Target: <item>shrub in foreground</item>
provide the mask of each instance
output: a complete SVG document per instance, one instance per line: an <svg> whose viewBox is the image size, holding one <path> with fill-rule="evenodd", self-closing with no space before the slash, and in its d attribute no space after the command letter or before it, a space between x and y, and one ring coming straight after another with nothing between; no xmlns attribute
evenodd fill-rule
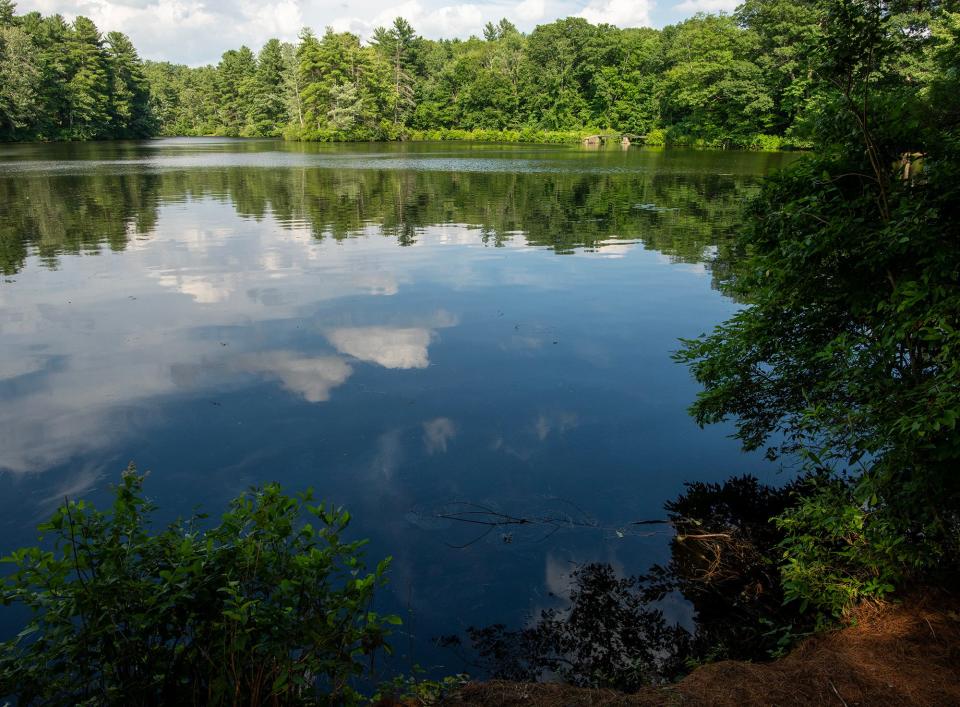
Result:
<svg viewBox="0 0 960 707"><path fill-rule="evenodd" d="M143 495L143 478L130 466L116 489L112 509L102 513L83 501L67 501L40 530L52 537L51 549L23 548L4 559L16 568L5 580L4 603L26 605L33 615L17 638L0 645L0 691L22 704L342 704L357 701L356 681L373 669L375 653L387 650L387 626L400 620L371 612L375 591L383 582L389 559L368 574L360 559L361 542L345 542L340 538L350 519L345 511L312 504L310 494L288 497L274 483L235 498L217 526L201 530L202 515L152 533L148 521L154 507Z"/></svg>

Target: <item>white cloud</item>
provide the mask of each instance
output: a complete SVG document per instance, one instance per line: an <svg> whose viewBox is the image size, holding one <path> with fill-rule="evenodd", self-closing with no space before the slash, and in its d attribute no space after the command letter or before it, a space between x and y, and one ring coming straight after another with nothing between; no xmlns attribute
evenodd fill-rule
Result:
<svg viewBox="0 0 960 707"><path fill-rule="evenodd" d="M288 35L292 28L301 28L305 22L298 3L293 0L285 0L280 2L273 3L253 4L254 9L251 15L253 20L262 31L274 36Z"/></svg>
<svg viewBox="0 0 960 707"><path fill-rule="evenodd" d="M402 17L408 21L419 34L432 38L447 37L467 37L471 35L480 35L483 25L493 17L482 6L470 3L427 7L417 0L410 0L383 10L375 11L370 15L355 15L337 18L328 23L337 31L351 31L365 38L370 36L374 28L381 26L388 26L398 17Z"/></svg>
<svg viewBox="0 0 960 707"><path fill-rule="evenodd" d="M341 310L329 304L339 299L394 294L409 281L459 282L461 274L416 257L415 249L397 249L394 241L380 237L378 226L345 247L332 239L318 243L309 227L282 228L270 215L258 223L237 216L231 204L209 198L196 200L189 209L161 206L151 238L131 241L123 254L94 257L64 257L54 277L32 258L14 287L0 287L0 381L5 381L5 405L0 406L0 472L37 473L73 459L102 454L159 422L164 396L188 390L200 396L236 386L237 374L260 375L313 402L325 401L352 373L350 361L332 352L278 349L258 338L238 353L230 331L255 331L262 323L298 330L303 319ZM457 317L443 309L418 315L406 313L400 328L419 330L420 334L386 338L405 347L369 356L395 366L425 364L431 331L457 324ZM192 227L199 220L222 224L221 228L200 232ZM18 385L16 377L36 374L30 385ZM440 243L431 233L421 236L425 243ZM109 258L124 258L124 267L114 267ZM203 334L215 329L221 332L212 339Z"/></svg>
<svg viewBox="0 0 960 707"><path fill-rule="evenodd" d="M17 10L22 13L38 10L46 14L61 13L70 21L80 14L89 17L103 33L115 30L129 35L143 58L162 59L191 64L215 63L224 51L246 44L257 50L271 35L292 41L306 20L300 12L298 0L282 0L278 2L266 2L215 0L208 2L200 0L20 0Z"/></svg>
<svg viewBox="0 0 960 707"><path fill-rule="evenodd" d="M391 296L396 294L399 290L399 284L395 273L380 271L373 271L375 272L361 273L354 279L357 286L369 294L374 295Z"/></svg>
<svg viewBox="0 0 960 707"><path fill-rule="evenodd" d="M510 351L533 351L541 348L544 344L543 339L533 336L527 336L514 334L508 339L500 343L501 350Z"/></svg>
<svg viewBox="0 0 960 707"><path fill-rule="evenodd" d="M572 564L569 560L559 559L550 551L545 558L545 576L544 583L548 591L557 597L565 599L569 598L573 583L571 574Z"/></svg>
<svg viewBox="0 0 960 707"><path fill-rule="evenodd" d="M479 33L480 28L485 24L484 14L477 5L469 4L462 4L442 7L424 18L422 24L426 33L447 37L468 35L474 33Z"/></svg>
<svg viewBox="0 0 960 707"><path fill-rule="evenodd" d="M40 501L39 505L46 510L59 505L67 498L74 500L82 497L94 489L96 485L105 475L103 467L87 464L82 467L80 471L59 484L54 491Z"/></svg>
<svg viewBox="0 0 960 707"><path fill-rule="evenodd" d="M124 430L123 421L105 416L95 416L77 411L51 410L51 406L29 402L18 407L16 414L0 413L0 469L8 472L21 473L43 470L75 454L87 452L103 447L108 443L111 435L104 430L113 423L113 430Z"/></svg>
<svg viewBox="0 0 960 707"><path fill-rule="evenodd" d="M608 22L623 26L649 25L652 0L592 0L581 10L583 0L481 0L459 3L440 0L408 0L392 5L375 0L240 0L19 0L18 11L23 14L35 10L46 14L61 13L70 21L80 14L91 18L103 33L116 30L129 35L143 58L198 65L217 62L224 51L246 45L256 51L271 37L293 42L305 25L321 35L327 25L338 31L353 31L366 40L376 26L388 26L398 15L407 19L419 34L431 38L480 36L486 22L496 22L504 16L524 31L530 31L537 23L576 14L594 22ZM686 0L693 3L710 3L718 0Z"/></svg>
<svg viewBox="0 0 960 707"><path fill-rule="evenodd" d="M445 417L440 417L423 423L423 439L426 452L430 455L438 453L446 453L448 442L456 436L456 427L453 421Z"/></svg>
<svg viewBox="0 0 960 707"><path fill-rule="evenodd" d="M518 19L524 22L534 22L544 17L546 13L546 8L544 0L524 0L515 7L515 14Z"/></svg>
<svg viewBox="0 0 960 707"><path fill-rule="evenodd" d="M458 324L459 318L442 308L430 315L408 319L404 322L407 326L393 326L389 325L333 328L326 332L327 340L341 353L366 362L375 363L389 369L403 369L426 368L429 364L428 350L436 329L452 327Z"/></svg>
<svg viewBox="0 0 960 707"><path fill-rule="evenodd" d="M402 428L397 428L384 433L378 438L375 455L371 464L371 470L386 481L392 478L403 458L403 450L401 442Z"/></svg>
<svg viewBox="0 0 960 707"><path fill-rule="evenodd" d="M595 252L599 257L610 259L620 259L625 257L636 245L632 243L624 243L616 244L606 243L601 245Z"/></svg>
<svg viewBox="0 0 960 707"><path fill-rule="evenodd" d="M607 23L623 27L651 26L650 16L651 4L650 0L591 0L578 15L595 24Z"/></svg>
<svg viewBox="0 0 960 707"><path fill-rule="evenodd" d="M226 282L227 278L221 275L215 277L207 277L200 275L185 275L178 273L159 274L156 279L162 286L171 288L189 296L198 304L215 304L227 301L233 292L234 288Z"/></svg>
<svg viewBox="0 0 960 707"><path fill-rule="evenodd" d="M425 368L429 365L428 348L433 334L429 329L412 327L408 328L377 326L371 327L349 327L335 329L327 333L327 338L339 352L367 362L375 363L389 369L402 369Z"/></svg>
<svg viewBox="0 0 960 707"><path fill-rule="evenodd" d="M710 13L729 12L733 12L742 0L684 0L677 4L674 9L680 13L689 14L700 12Z"/></svg>
<svg viewBox="0 0 960 707"><path fill-rule="evenodd" d="M329 400L331 391L345 382L353 372L351 366L341 358L333 356L317 357L305 357L289 351L274 351L244 356L231 366L236 370L263 374L279 379L286 390L301 395L307 402L321 402Z"/></svg>

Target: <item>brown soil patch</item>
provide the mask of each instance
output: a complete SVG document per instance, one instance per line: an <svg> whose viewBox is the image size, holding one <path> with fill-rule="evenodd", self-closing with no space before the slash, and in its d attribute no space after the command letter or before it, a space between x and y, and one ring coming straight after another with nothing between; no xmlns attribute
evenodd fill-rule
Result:
<svg viewBox="0 0 960 707"><path fill-rule="evenodd" d="M446 703L453 705L604 707L671 705L725 707L760 705L904 706L909 705L944 707L960 704L960 599L936 593L925 597L914 597L899 604L860 607L852 617L853 626L807 639L785 658L764 664L725 661L701 667L677 684L663 689L652 688L630 695L604 690L579 689L557 684L521 684L496 681L469 684Z"/></svg>

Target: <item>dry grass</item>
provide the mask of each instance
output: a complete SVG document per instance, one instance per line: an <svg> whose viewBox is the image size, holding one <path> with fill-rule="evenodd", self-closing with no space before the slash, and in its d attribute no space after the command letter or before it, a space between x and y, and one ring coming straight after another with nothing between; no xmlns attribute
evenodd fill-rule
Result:
<svg viewBox="0 0 960 707"><path fill-rule="evenodd" d="M579 689L555 684L523 684L502 682L472 683L446 703L453 705L604 707L663 705L700 705L714 707L739 707L747 705L811 705L899 707L904 705L941 706L960 705L960 599L937 593L925 596L914 596L899 604L860 607L851 618L852 626L808 639L783 659L764 664L724 661L699 668L675 686L661 689L652 688L630 695L604 690Z"/></svg>

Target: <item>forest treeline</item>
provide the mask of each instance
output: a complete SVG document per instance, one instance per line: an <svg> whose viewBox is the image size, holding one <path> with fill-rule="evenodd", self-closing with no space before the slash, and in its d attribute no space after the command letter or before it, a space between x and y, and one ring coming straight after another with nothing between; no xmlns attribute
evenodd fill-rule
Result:
<svg viewBox="0 0 960 707"><path fill-rule="evenodd" d="M645 28L623 29L571 17L543 25L524 35L506 19L486 25L481 37L434 41L420 37L407 21L398 17L389 28L378 28L367 45L356 35L328 30L320 37L305 29L295 45L269 40L257 55L246 46L226 52L218 65L192 69L167 63L148 63L146 68L162 133L279 136L313 140L469 137L468 130L495 138L563 140L604 129L644 135L656 131L654 141L663 141L666 128L676 137L745 145L757 142L759 135L802 135L809 80L798 61L802 43L817 33L817 17L811 6L772 0L749 0L735 16L700 15L662 30Z"/></svg>
<svg viewBox="0 0 960 707"><path fill-rule="evenodd" d="M806 57L823 30L819 10L811 0L747 0L733 16L700 14L663 30L594 25L581 18L567 18L539 26L526 35L505 19L482 27L482 38L429 40L420 36L406 20L398 17L389 28L377 28L367 43L353 33L304 29L294 45L271 38L257 53L245 46L225 52L217 66L190 67L166 62L142 62L128 38L114 31L102 36L92 22L80 16L71 25L60 16L16 15L12 0L0 0L0 136L6 139L80 139L158 135L216 135L321 140L435 139L469 137L509 140L566 141L601 129L649 136L648 143L687 142L719 146L778 147L785 141L803 145L817 98Z"/></svg>
<svg viewBox="0 0 960 707"><path fill-rule="evenodd" d="M13 0L0 0L0 140L75 140L149 137L159 130L143 63L130 39L120 32L101 33L91 20L81 16L69 24L60 14L44 17L35 11L18 17Z"/></svg>

